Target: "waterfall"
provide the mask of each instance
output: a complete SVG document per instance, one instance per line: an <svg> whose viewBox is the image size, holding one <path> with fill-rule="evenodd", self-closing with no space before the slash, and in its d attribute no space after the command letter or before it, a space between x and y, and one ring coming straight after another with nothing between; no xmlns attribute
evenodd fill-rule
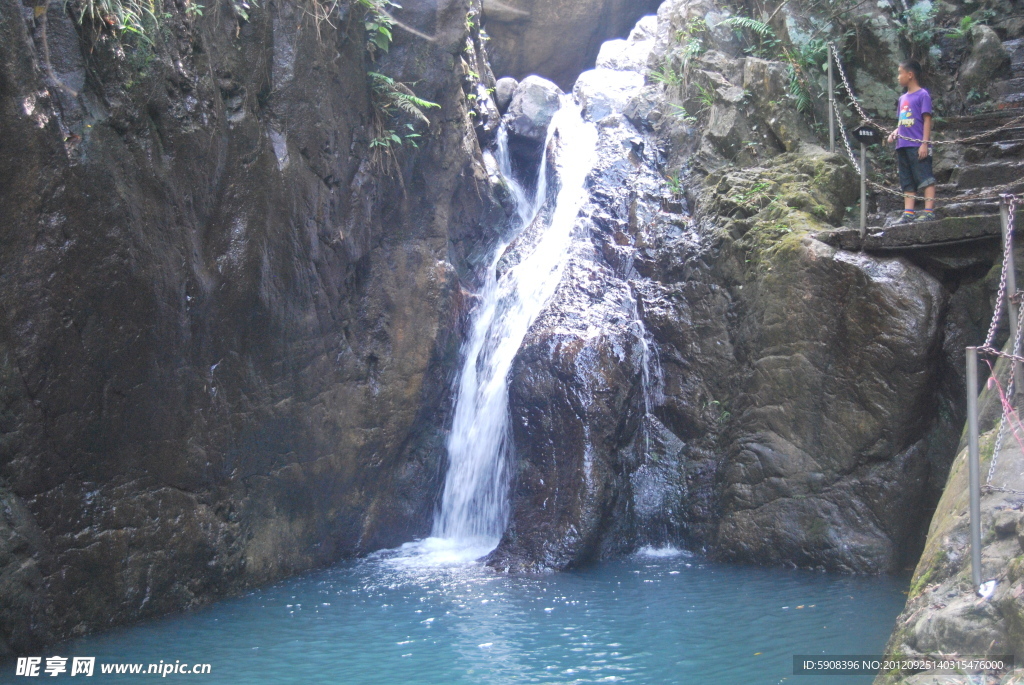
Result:
<svg viewBox="0 0 1024 685"><path fill-rule="evenodd" d="M497 277L498 265L509 243L496 247L464 349L464 364L457 382L454 421L446 444L449 464L441 506L435 519L433 536L471 545L485 553L496 546L508 521L508 496L511 441L508 408L508 376L514 360L528 330L555 292L570 251L574 224L586 198L585 179L596 161L597 133L593 124L584 123L579 108L565 95L561 107L550 124L535 195L531 197L512 175L506 133L502 130L498 137L497 165L517 205L519 233L528 228L538 233L529 246L521 246L520 262ZM547 150L557 146L556 164L558 192L549 212L540 213L548 201Z"/></svg>
<svg viewBox="0 0 1024 685"><path fill-rule="evenodd" d="M662 388L662 369L656 346L651 338L642 317L638 304L639 294L634 286L631 290L632 297L631 310L632 318L630 325L633 329L641 348L641 371L642 397L644 408L641 428L644 442L644 456L650 456L650 446L651 422L653 415L653 408L664 400Z"/></svg>

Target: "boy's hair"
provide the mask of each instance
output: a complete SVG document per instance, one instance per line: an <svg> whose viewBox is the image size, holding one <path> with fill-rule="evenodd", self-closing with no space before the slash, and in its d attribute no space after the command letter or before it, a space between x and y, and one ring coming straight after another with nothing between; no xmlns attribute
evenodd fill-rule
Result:
<svg viewBox="0 0 1024 685"><path fill-rule="evenodd" d="M898 66L904 70L913 74L916 80L921 81L923 70L921 64L916 60L910 59L902 62Z"/></svg>

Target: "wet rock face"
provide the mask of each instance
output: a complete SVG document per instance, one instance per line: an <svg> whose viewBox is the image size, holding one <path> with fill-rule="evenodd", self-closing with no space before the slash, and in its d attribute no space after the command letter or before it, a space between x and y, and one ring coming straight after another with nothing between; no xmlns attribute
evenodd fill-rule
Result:
<svg viewBox="0 0 1024 685"><path fill-rule="evenodd" d="M646 85L634 68L670 59L675 39L693 18L709 15L709 5L679 1L663 5L657 25L639 25L628 42L604 49L597 69L581 75L573 92L600 132L599 161L587 179L590 200L580 215L569 269L555 296L530 332L512 371L510 402L518 464L509 530L487 563L508 570L563 569L645 544L698 546L719 559L861 572L887 572L902 568L920 548L928 510L941 492L963 421L962 344L978 342L977 312L991 306L978 280L992 256L963 261L939 253L907 259L837 251L811 236L842 221L857 192L856 172L847 161L820 148L809 125L790 106L785 65L740 55L731 35L709 38L708 52L692 61L679 86ZM696 83L715 97L694 123L674 114L695 99ZM684 193L664 180L674 169L683 174Z"/></svg>
<svg viewBox="0 0 1024 685"><path fill-rule="evenodd" d="M695 287L692 309L681 295L688 287L656 283L642 276L640 245L672 235L672 245L700 238L679 228L687 222L681 214L661 210L668 199L657 165L659 156L656 139L633 125L625 110L644 92L643 78L613 64L582 75L575 88L586 118L598 128L598 160L586 181L591 198L579 217L565 275L551 302L530 330L513 367L510 380L510 411L516 455L510 526L488 563L499 569L515 571L563 569L632 550L639 544L662 545L679 541L695 527L706 525L712 516L707 497L711 484L706 440L711 414L693 408L691 395L709 391L690 371L716 355L725 328L718 323L722 302L717 293ZM637 30L618 54L651 50L646 32ZM673 318L683 312L705 335L680 332Z"/></svg>
<svg viewBox="0 0 1024 685"><path fill-rule="evenodd" d="M631 328L632 293L583 260L573 264L565 275L575 284L559 297L560 304L536 323L516 358L509 398L514 441L519 459L514 475L515 489L513 520L500 545L487 560L490 565L510 571L562 570L625 548L628 536L613 530L625 517L631 492L620 474L633 471L639 462L635 441L642 412L641 392L642 342ZM563 298L589 301L588 316L578 316L584 309L572 309L570 318ZM618 327L594 336L592 327L616 321Z"/></svg>
<svg viewBox="0 0 1024 685"><path fill-rule="evenodd" d="M886 260L835 251L813 240L782 246L744 298L750 308L741 335L752 374L733 399L735 430L723 470L722 516L716 545L724 558L814 566L860 572L878 572L897 569L903 540L921 524L918 509L928 477L925 427L931 420L933 350L945 300L940 284L919 269L897 259Z"/></svg>
<svg viewBox="0 0 1024 685"><path fill-rule="evenodd" d="M626 36L641 16L654 13L661 3L655 0L490 0L484 4L484 20L486 29L492 39L488 48L495 73L500 76L510 76L521 79L532 74L538 74L555 82L564 90L570 90L579 73L592 67L603 42L613 38Z"/></svg>
<svg viewBox="0 0 1024 685"><path fill-rule="evenodd" d="M443 447L441 433L460 336L460 274L473 281L469 256L480 252L484 215L505 216L492 197L471 128L459 65L487 74L477 36L467 39L467 4L406 4L410 21L439 40L397 42L372 68L416 85L418 95L438 103L418 150L403 147L384 167L374 162L371 93L361 16L346 15L317 32L297 5L263 6L241 22L226 5L197 19L173 13L144 73L107 38L83 35L57 4L51 7L49 42L55 69L82 97L51 87L32 61L41 40L16 4L4 1L0 13L0 245L0 650L27 651L58 638L194 605L356 553L401 542L429 530Z"/></svg>

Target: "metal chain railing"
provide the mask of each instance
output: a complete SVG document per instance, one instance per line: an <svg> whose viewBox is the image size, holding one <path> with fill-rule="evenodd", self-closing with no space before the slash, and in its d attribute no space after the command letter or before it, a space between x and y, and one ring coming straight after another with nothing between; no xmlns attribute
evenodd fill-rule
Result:
<svg viewBox="0 0 1024 685"><path fill-rule="evenodd" d="M838 55L838 50L834 42L829 41L828 46L841 78L843 87L854 108L864 124L872 127L882 133L887 134L892 131L873 120L865 111L854 94L847 75ZM930 145L943 144L962 144L976 142L1020 123L1024 122L1024 115L1016 117L996 128L969 137L949 140L926 140L907 137L899 134L898 138L911 142L926 143Z"/></svg>
<svg viewBox="0 0 1024 685"><path fill-rule="evenodd" d="M895 197L905 198L910 197L916 201L932 201L938 204L954 204L982 200L994 200L1007 193L1019 190L1023 178L1011 182L976 193L945 198L927 198L918 194L909 195L904 191L895 189L873 181L867 181L868 186L877 191L887 193ZM863 108L853 91L848 77L838 55L838 47L830 40L827 44L831 62L835 63L841 79L842 86L862 123L872 127L884 134L891 132L872 119ZM913 142L936 144L963 144L976 142L1024 121L1024 114L996 128L970 137L945 141L926 141L900 135L899 138ZM860 166L844 132L842 138L848 154L855 167ZM837 101L833 98L832 105L837 121L843 121Z"/></svg>
<svg viewBox="0 0 1024 685"><path fill-rule="evenodd" d="M982 349L992 350L994 343L1003 305L1006 300L1007 280L1010 259L1008 258L1012 249L1013 241L1012 220L1006 233L1003 248L1003 258L999 286L992 319ZM1008 196L1011 209L1010 214L1012 219L1014 212L1015 196Z"/></svg>
<svg viewBox="0 0 1024 685"><path fill-rule="evenodd" d="M985 341L978 351L987 355L1010 359L1009 381L1005 398L1000 386L999 390L1002 409L999 426L985 483L985 487L990 491L1017 492L1004 488L996 488L991 486L1008 425L1019 441L1016 428L1010 422L1016 420L1019 426L1020 421L1009 403L1016 393L1016 378L1017 364L1024 362L1021 352L1021 346L1024 335L1024 298L1020 298L1017 293L1007 296L1008 271L1013 247L1013 234L1017 197L1013 195L1004 195L1000 197L1007 205L1007 227L1003 250L1003 261L994 312ZM1016 304L1019 299L1017 320L1018 324L1013 343L1009 354L995 348L994 344L1004 304L1008 308ZM1007 412L1013 412L1014 416L1009 416Z"/></svg>

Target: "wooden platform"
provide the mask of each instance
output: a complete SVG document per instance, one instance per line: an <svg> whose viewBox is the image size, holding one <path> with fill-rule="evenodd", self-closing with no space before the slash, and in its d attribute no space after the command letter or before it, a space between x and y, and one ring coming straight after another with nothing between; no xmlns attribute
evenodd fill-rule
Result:
<svg viewBox="0 0 1024 685"><path fill-rule="evenodd" d="M870 228L863 242L858 228L842 228L816 233L813 237L827 244L846 250L860 250L876 252L906 251L981 241L993 241L997 243L1001 236L1001 224L999 214L958 217L949 217L934 221L898 225L888 228Z"/></svg>

